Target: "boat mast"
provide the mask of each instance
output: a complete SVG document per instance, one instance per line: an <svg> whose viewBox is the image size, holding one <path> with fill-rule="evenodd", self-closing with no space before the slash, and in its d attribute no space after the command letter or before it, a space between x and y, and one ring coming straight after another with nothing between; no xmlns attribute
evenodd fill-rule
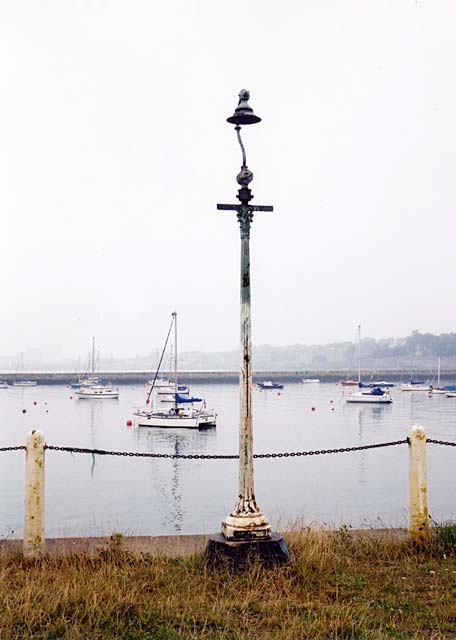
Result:
<svg viewBox="0 0 456 640"><path fill-rule="evenodd" d="M174 311L172 315L174 320L174 374L175 390L174 399L175 409L177 412L177 395L178 391L177 368L177 313Z"/></svg>
<svg viewBox="0 0 456 640"><path fill-rule="evenodd" d="M437 386L439 389L440 385L440 370L441 360L439 356L438 358L438 373Z"/></svg>
<svg viewBox="0 0 456 640"><path fill-rule="evenodd" d="M95 375L95 339L93 336L92 345L92 369L92 382Z"/></svg>
<svg viewBox="0 0 456 640"><path fill-rule="evenodd" d="M358 325L358 385L361 381L361 325Z"/></svg>

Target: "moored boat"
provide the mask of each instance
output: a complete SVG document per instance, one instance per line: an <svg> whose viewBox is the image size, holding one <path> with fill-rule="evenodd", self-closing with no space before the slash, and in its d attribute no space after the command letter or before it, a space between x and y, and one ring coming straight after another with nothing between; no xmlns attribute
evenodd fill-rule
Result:
<svg viewBox="0 0 456 640"><path fill-rule="evenodd" d="M393 400L389 389L384 390L379 387L374 388L349 394L346 398L346 403L364 403L387 404L392 404Z"/></svg>
<svg viewBox="0 0 456 640"><path fill-rule="evenodd" d="M23 378L16 379L18 380L13 381L13 386L16 387L28 387L37 386L37 381L35 381ZM17 376L23 376L24 374L24 355L25 354L21 353L21 359L20 372L19 374L19 369L16 373Z"/></svg>
<svg viewBox="0 0 456 640"><path fill-rule="evenodd" d="M137 426L146 427L177 428L199 428L199 420L196 410L175 409L173 406L168 409L164 408L155 410L139 410L134 413L135 419Z"/></svg>
<svg viewBox="0 0 456 640"><path fill-rule="evenodd" d="M410 383L406 383L401 385L401 389L402 391L427 392L431 391L431 386L423 381L416 381L410 380Z"/></svg>
<svg viewBox="0 0 456 640"><path fill-rule="evenodd" d="M94 385L83 387L81 386L77 392L76 390L76 396L80 399L98 399L107 398L118 399L119 395L119 390L114 388L109 385Z"/></svg>
<svg viewBox="0 0 456 640"><path fill-rule="evenodd" d="M276 383L271 381L264 381L256 384L261 389L265 390L276 389L283 389L284 385L280 383Z"/></svg>
<svg viewBox="0 0 456 640"><path fill-rule="evenodd" d="M106 399L104 398L118 399L119 395L119 390L113 388L111 384L107 381L99 379L95 374L95 338L93 338L92 343L91 372L91 377L81 381L79 388L75 393L78 399Z"/></svg>
<svg viewBox="0 0 456 640"><path fill-rule="evenodd" d="M307 379L303 379L302 382L308 384L313 384L320 383L320 379L316 379L306 378Z"/></svg>
<svg viewBox="0 0 456 640"><path fill-rule="evenodd" d="M7 382L5 381L1 381L0 379L0 389L5 389L9 388L9 386Z"/></svg>
<svg viewBox="0 0 456 640"><path fill-rule="evenodd" d="M377 382L372 382L366 383L360 382L359 384L359 388L374 388L378 387L383 388L391 388L395 387L395 384L391 382L383 381L375 381Z"/></svg>
<svg viewBox="0 0 456 640"><path fill-rule="evenodd" d="M217 415L215 411L206 409L205 402L200 398L187 396L189 389L184 385L178 385L177 360L177 313L173 312L172 319L157 370L146 400L146 405L153 400L152 394L158 379L159 371L166 349L171 330L174 324L174 371L173 380L167 380L165 385L160 385L157 394L161 403L168 402L173 403L172 408L161 405L154 409L147 407L134 412L136 426L145 427L172 428L184 428L215 427ZM203 408L182 407L181 404L190 404L204 402Z"/></svg>

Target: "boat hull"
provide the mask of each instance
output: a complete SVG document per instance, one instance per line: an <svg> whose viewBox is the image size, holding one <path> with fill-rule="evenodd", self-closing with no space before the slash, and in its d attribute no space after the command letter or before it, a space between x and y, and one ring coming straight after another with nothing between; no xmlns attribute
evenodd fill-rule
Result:
<svg viewBox="0 0 456 640"><path fill-rule="evenodd" d="M199 421L198 417L178 416L169 416L139 415L137 413L135 419L137 426L142 427L171 428L199 428Z"/></svg>
<svg viewBox="0 0 456 640"><path fill-rule="evenodd" d="M116 390L110 389L98 390L87 388L89 389L81 389L76 392L76 396L80 399L107 399L105 398L114 399L118 399L120 393Z"/></svg>
<svg viewBox="0 0 456 640"><path fill-rule="evenodd" d="M392 404L392 397L385 395L377 395L379 396L368 394L350 394L346 399L346 403L359 403L382 404Z"/></svg>
<svg viewBox="0 0 456 640"><path fill-rule="evenodd" d="M430 386L428 385L415 385L405 384L401 386L401 390L403 391L422 392L430 392L431 390Z"/></svg>
<svg viewBox="0 0 456 640"><path fill-rule="evenodd" d="M35 381L16 381L18 382L13 382L13 386L16 387L26 387L37 386L37 382Z"/></svg>

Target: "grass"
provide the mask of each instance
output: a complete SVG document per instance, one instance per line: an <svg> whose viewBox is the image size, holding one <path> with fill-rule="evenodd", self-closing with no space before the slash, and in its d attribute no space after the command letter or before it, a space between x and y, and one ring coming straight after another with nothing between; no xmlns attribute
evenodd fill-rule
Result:
<svg viewBox="0 0 456 640"><path fill-rule="evenodd" d="M243 640L358 639L362 640L403 639L456 639L456 582L455 525L445 524L443 534L437 527L431 543L425 545L356 536L345 528L335 532L299 531L286 535L294 561L289 565L270 572L254 565L242 575L224 569L215 572L207 569L201 556L177 558L134 557L124 552L118 539L96 557L80 555L26 562L20 555L0 560L0 640L22 639L47 640L62 638L76 640L120 639L137 640Z"/></svg>

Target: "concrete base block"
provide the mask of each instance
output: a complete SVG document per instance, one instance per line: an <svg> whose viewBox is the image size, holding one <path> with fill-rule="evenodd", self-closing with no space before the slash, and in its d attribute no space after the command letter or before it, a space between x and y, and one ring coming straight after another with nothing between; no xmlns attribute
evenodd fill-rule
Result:
<svg viewBox="0 0 456 640"><path fill-rule="evenodd" d="M212 567L227 566L235 570L243 570L253 563L258 563L267 568L273 568L290 562L290 555L284 539L276 533L272 533L270 538L266 539L256 539L237 541L228 540L221 534L217 534L210 536L205 550L204 557L207 564Z"/></svg>

